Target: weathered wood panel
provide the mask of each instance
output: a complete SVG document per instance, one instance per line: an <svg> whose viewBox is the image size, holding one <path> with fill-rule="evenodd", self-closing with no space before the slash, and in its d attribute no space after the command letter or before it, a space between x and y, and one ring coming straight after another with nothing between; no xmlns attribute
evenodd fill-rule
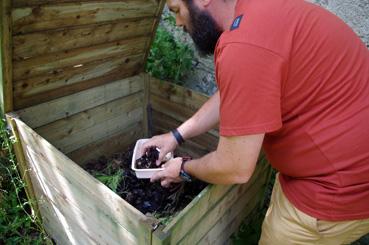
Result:
<svg viewBox="0 0 369 245"><path fill-rule="evenodd" d="M115 57L100 61L89 63L82 66L71 68L70 67L59 69L57 73L53 73L34 77L29 79L21 80L14 82L14 86L15 108L24 108L74 93L114 81L135 75L143 66L143 54L139 54L134 56L122 57Z"/></svg>
<svg viewBox="0 0 369 245"><path fill-rule="evenodd" d="M128 1L90 2L84 2L60 3L43 5L28 7L15 8L12 13L13 26L15 34L26 33L45 30L55 29L64 27L82 25L134 18L138 18L154 16L158 6L157 2L153 0L126 0Z"/></svg>
<svg viewBox="0 0 369 245"><path fill-rule="evenodd" d="M256 206L256 202L253 203L252 196L259 192L264 190L262 187L268 176L268 167L266 163L262 162L256 168L253 176L248 183L240 185L229 185L225 186L217 185L210 185L201 193L183 210L180 213L169 225L153 233L153 240L154 244L196 244L213 228L222 230L227 228L226 224L220 220L223 215L228 216L227 212L232 209L242 207L252 209ZM249 198L243 198L245 194Z"/></svg>
<svg viewBox="0 0 369 245"><path fill-rule="evenodd" d="M176 104L180 104L183 107L189 108L193 111L195 111L201 107L209 98L207 95L185 88L181 86L154 78L150 76L150 92L154 95L162 98L169 102L172 102Z"/></svg>
<svg viewBox="0 0 369 245"><path fill-rule="evenodd" d="M72 49L73 50L36 57L21 61L14 62L13 72L14 80L24 79L47 73L58 73L58 70L62 68L68 67L72 69L90 62L105 59L111 57L122 55L123 58L132 55L139 54L145 51L147 40L148 42L148 37L140 37L137 38L108 43L85 48Z"/></svg>
<svg viewBox="0 0 369 245"><path fill-rule="evenodd" d="M51 4L60 3L76 3L76 0L13 0L12 6L15 8L30 6L35 6ZM78 2L100 2L103 0L78 0ZM117 0L104 0L104 2L117 2Z"/></svg>
<svg viewBox="0 0 369 245"><path fill-rule="evenodd" d="M261 211L259 208L264 201L266 188L272 172L272 168L268 167L264 172L262 172L259 176L264 179L257 182L258 187L256 188L253 185L253 190L248 191L246 194L240 195L240 197L233 207L228 209L226 213L220 218L216 225L209 230L205 236L201 239L200 244L224 244L228 241L232 234L238 230L240 225L244 221L246 216L249 220L253 214ZM251 192L256 189L256 193L253 196ZM268 162L264 160L263 159L265 165Z"/></svg>
<svg viewBox="0 0 369 245"><path fill-rule="evenodd" d="M61 119L36 129L34 130L63 152L68 153L97 140L114 135L122 131L127 127L139 123L143 118L143 112L142 108L143 100L143 93L137 93L107 103L97 107L87 110L66 118Z"/></svg>
<svg viewBox="0 0 369 245"><path fill-rule="evenodd" d="M66 155L79 165L82 166L89 162L89 161L97 159L102 156L109 157L113 154L120 152L125 152L129 146L135 143L139 139L144 137L142 129L142 122L128 126L119 133L115 135L111 136L105 137L97 141L91 143L72 152Z"/></svg>
<svg viewBox="0 0 369 245"><path fill-rule="evenodd" d="M11 11L11 0L3 0L0 4L0 65L0 69L2 69L2 78L0 75L0 80L2 80L1 85L0 97L1 109L3 113L9 112L13 110L13 101L12 68L13 70L12 61L12 34Z"/></svg>
<svg viewBox="0 0 369 245"><path fill-rule="evenodd" d="M35 128L75 114L98 106L114 100L143 90L143 82L142 75L136 76L114 82L101 86L93 88L74 94L48 102L17 111L23 121L27 123L30 127Z"/></svg>
<svg viewBox="0 0 369 245"><path fill-rule="evenodd" d="M158 112L154 110L153 112L152 110L152 115L153 127L155 128L165 130L163 131L168 132L173 129L178 127L182 122L172 118L160 112ZM218 140L219 140L218 136L215 136L209 133L205 133L203 134L198 136L190 139L189 141L193 142L205 149L206 151L210 151L215 150L218 144Z"/></svg>
<svg viewBox="0 0 369 245"><path fill-rule="evenodd" d="M220 200L218 204L203 217L200 222L192 227L192 228L180 242L179 244L194 244L200 241L202 237L207 235L211 228L218 229L227 230L227 232L218 234L216 242L213 244L223 244L235 230L230 230L231 226L227 226L227 222L222 222L228 219L234 220L233 219L241 209L242 211L246 206L250 214L254 210L264 193L264 184L267 178L267 173L259 172L257 176L255 175L247 184L237 185L230 191L227 194L224 198ZM263 169L263 171L266 171L265 165Z"/></svg>
<svg viewBox="0 0 369 245"><path fill-rule="evenodd" d="M151 36L151 26L153 22L153 17L142 19L120 22L97 24L86 26L69 27L69 28L61 30L54 30L14 36L13 39L14 46L13 47L14 51L13 60L21 60L36 56L74 49L76 48L87 47L104 43L122 40L140 36Z"/></svg>
<svg viewBox="0 0 369 245"><path fill-rule="evenodd" d="M153 221L146 217L126 202L104 185L91 176L60 152L21 121L17 119L14 119L19 130L19 134L23 144L23 148L35 188L38 192L38 196L42 197L50 211L41 210L42 214L45 218L46 229L54 236L66 240L72 244L83 244L93 242L104 244L111 244L114 242L128 241L134 244L148 244L151 240L151 229L150 224Z"/></svg>

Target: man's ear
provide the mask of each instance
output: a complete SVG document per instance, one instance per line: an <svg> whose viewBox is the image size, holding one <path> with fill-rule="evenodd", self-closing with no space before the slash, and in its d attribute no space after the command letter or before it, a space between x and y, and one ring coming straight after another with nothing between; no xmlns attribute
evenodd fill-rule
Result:
<svg viewBox="0 0 369 245"><path fill-rule="evenodd" d="M198 3L201 7L205 8L209 6L213 0L195 0L197 3L198 1Z"/></svg>

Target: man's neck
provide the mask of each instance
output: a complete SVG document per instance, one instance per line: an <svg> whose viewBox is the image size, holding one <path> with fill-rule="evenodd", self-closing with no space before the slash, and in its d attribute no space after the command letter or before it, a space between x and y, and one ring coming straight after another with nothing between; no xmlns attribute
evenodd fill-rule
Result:
<svg viewBox="0 0 369 245"><path fill-rule="evenodd" d="M218 1L214 1L214 4L211 6L209 6L209 10L215 20L219 26L222 30L222 31L229 30L230 27L234 19L235 12L235 8L237 3L237 0L220 0Z"/></svg>

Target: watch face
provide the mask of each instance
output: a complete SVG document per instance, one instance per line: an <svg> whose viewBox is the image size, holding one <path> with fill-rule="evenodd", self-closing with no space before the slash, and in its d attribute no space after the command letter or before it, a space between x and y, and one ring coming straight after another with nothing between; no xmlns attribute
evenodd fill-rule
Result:
<svg viewBox="0 0 369 245"><path fill-rule="evenodd" d="M192 180L191 176L184 171L182 170L181 169L180 174L181 179L187 182L191 182Z"/></svg>

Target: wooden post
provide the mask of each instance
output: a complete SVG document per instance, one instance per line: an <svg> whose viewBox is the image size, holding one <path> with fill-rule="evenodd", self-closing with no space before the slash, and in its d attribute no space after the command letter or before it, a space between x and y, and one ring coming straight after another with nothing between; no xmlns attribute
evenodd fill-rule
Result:
<svg viewBox="0 0 369 245"><path fill-rule="evenodd" d="M143 123L144 137L146 138L151 137L152 131L151 133L150 127L151 129L151 119L150 121L151 114L150 109L151 111L150 102L150 79L148 74L144 73L143 74L144 84L144 88L143 111Z"/></svg>
<svg viewBox="0 0 369 245"><path fill-rule="evenodd" d="M37 201L37 198L35 194L29 173L29 167L28 167L26 162L22 145L21 140L19 136L18 129L16 123L13 118L15 118L19 116L14 113L8 114L6 114L6 118L8 123L11 127L13 135L14 136L16 141L13 146L17 161L17 166L22 179L26 184L25 189L27 197L31 202L31 206L35 214L40 222L42 223L42 217L40 213Z"/></svg>
<svg viewBox="0 0 369 245"><path fill-rule="evenodd" d="M12 74L12 32L11 9L11 0L2 0L0 8L0 34L1 38L0 43L1 63L0 67L2 72L1 80L2 78L1 87L1 109L4 114L13 110L13 97Z"/></svg>

